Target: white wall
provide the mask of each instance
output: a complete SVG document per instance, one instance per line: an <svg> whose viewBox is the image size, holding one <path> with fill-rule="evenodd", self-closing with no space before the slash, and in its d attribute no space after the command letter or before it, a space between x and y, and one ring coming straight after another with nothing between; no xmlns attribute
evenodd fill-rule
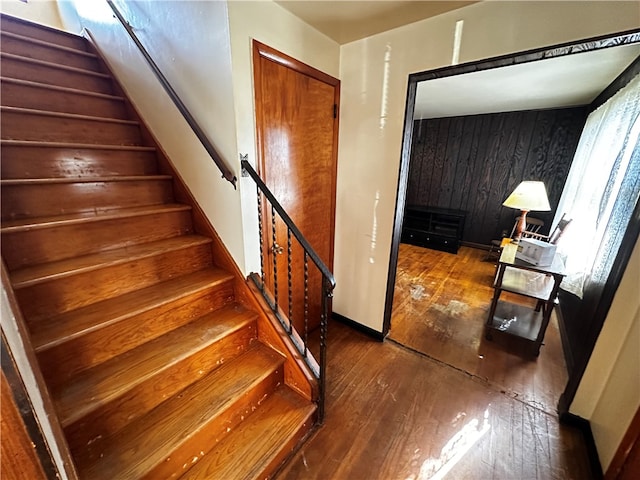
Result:
<svg viewBox="0 0 640 480"><path fill-rule="evenodd" d="M120 1L116 3L163 73L236 176L241 177L236 146L235 119L227 6L226 2L212 1L165 1L143 0L135 2ZM74 0L61 2L60 9L63 20L71 30L80 25L89 30L126 91L212 223L241 270L244 268L244 255L240 195L228 182L222 179L219 171L158 82L121 25L116 21L104 0Z"/></svg>
<svg viewBox="0 0 640 480"><path fill-rule="evenodd" d="M640 406L640 239L635 247L616 294L582 380L570 409L571 413L589 419L603 469L606 471L635 413Z"/></svg>
<svg viewBox="0 0 640 480"><path fill-rule="evenodd" d="M342 82L336 218L335 273L337 285L333 305L334 311L377 331L382 331L384 308L396 196L408 74L450 65L455 27L457 20L464 20L459 63L635 28L640 24L640 5L636 2L523 2L484 2L341 46L340 77Z"/></svg>
<svg viewBox="0 0 640 480"><path fill-rule="evenodd" d="M11 15L16 17L28 19L30 21L58 29L64 29L63 23L58 11L58 4L56 0L42 0L32 1L25 3L18 0L0 0L0 12Z"/></svg>
<svg viewBox="0 0 640 480"><path fill-rule="evenodd" d="M252 60L252 40L255 39L332 76L338 77L340 53L338 44L311 27L275 3L268 1L232 1L228 3L230 28L237 142L237 148L240 153L247 154L249 162L255 166L257 161ZM243 200L245 240L245 253L247 271L259 272L259 242L257 230L257 213L255 185L251 179L243 178L240 183Z"/></svg>

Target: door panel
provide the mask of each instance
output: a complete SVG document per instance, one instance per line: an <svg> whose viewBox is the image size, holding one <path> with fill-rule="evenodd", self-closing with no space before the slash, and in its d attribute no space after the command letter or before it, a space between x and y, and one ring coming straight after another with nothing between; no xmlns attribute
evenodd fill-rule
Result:
<svg viewBox="0 0 640 480"><path fill-rule="evenodd" d="M257 124L260 158L260 173L265 182L325 264L332 269L335 207L335 187L337 148L337 119L334 111L339 100L339 81L254 41L254 65ZM291 286L293 321L299 332L304 331L304 276L303 253L294 240L289 254L286 228L280 220L275 221L275 241L282 249L282 254L274 253L271 213L269 208L265 213L264 244L268 246L265 269L269 273L276 257L277 284L272 275L266 275L272 290L277 286L279 304L286 315L289 310L289 258L293 278ZM320 299L309 295L309 329L316 328L319 319ZM319 291L321 278L309 260L308 295Z"/></svg>

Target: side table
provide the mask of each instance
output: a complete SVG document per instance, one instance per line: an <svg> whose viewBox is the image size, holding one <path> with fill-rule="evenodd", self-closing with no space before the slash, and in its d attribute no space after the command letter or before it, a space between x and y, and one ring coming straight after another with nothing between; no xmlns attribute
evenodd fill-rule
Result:
<svg viewBox="0 0 640 480"><path fill-rule="evenodd" d="M565 275L565 268L563 260L557 255L550 266L537 266L515 258L517 244L507 244L503 248L498 264L494 285L494 293L486 325L486 338L491 341L493 332L498 331L524 339L531 343L534 355L538 356L555 302L560 284ZM500 296L502 292L509 292L538 300L535 308L524 306L501 300Z"/></svg>

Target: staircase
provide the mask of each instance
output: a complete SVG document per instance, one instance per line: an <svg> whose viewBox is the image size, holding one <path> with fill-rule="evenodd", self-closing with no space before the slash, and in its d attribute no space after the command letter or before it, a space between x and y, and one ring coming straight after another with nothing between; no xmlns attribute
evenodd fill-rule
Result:
<svg viewBox="0 0 640 480"><path fill-rule="evenodd" d="M11 284L4 287L14 293L65 438L61 447L69 450L79 479L189 478L198 479L269 478L314 425L316 411L311 380L306 386L296 379L309 377L292 355L277 326L264 313L222 245L177 177L91 45L83 38L4 16L1 20L1 146L2 164L1 213L2 255Z"/></svg>

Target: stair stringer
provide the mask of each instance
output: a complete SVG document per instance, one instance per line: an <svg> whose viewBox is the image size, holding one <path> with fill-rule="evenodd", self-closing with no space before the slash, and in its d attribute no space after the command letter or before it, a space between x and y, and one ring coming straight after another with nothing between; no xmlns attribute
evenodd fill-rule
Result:
<svg viewBox="0 0 640 480"><path fill-rule="evenodd" d="M50 427L53 438L48 437L45 433L45 440L50 451L52 442L60 454L63 464L57 465L52 454L52 460L58 469L62 468L68 480L79 480L78 473L75 466L68 443L54 405L53 400L42 374L31 340L26 323L24 319L8 275L4 260L1 260L0 270L2 287L6 294L11 315L1 315L2 336L8 337L8 330L13 330L13 336L17 336L21 346L20 350L26 361L27 365L19 369L28 368L33 376L41 399L44 412ZM24 378L25 372L21 370L20 375ZM43 421L38 418L39 423Z"/></svg>
<svg viewBox="0 0 640 480"><path fill-rule="evenodd" d="M235 294L239 303L258 314L258 340L273 348L285 357L284 372L285 384L311 402L317 402L319 395L319 387L317 379L304 360L282 325L256 291L252 289L250 283L244 276L212 224L202 209L189 188L158 140L148 127L143 117L130 99L129 95L120 83L117 76L104 57L90 35L85 35L89 44L98 58L102 70L113 78L114 94L124 97L125 106L132 118L138 121L145 145L155 147L158 166L158 173L171 176L174 195L177 202L191 206L194 232L212 239L213 264L233 274Z"/></svg>

